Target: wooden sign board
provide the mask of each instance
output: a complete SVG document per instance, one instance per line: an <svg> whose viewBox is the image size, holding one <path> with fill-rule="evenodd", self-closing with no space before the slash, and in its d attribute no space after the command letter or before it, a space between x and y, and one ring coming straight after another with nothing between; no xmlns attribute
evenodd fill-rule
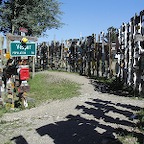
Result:
<svg viewBox="0 0 144 144"><path fill-rule="evenodd" d="M24 36L14 35L13 35L9 33L10 34L5 35L8 37L6 38L12 41L19 40L21 40L23 37ZM28 40L36 42L38 39L36 37L26 36L25 37L25 38L29 39Z"/></svg>

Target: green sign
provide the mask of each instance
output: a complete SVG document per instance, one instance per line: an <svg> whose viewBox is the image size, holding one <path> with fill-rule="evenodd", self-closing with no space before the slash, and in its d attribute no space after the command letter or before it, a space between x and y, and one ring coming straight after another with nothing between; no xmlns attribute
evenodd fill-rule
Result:
<svg viewBox="0 0 144 144"><path fill-rule="evenodd" d="M13 56L35 56L36 54L36 43L33 42L27 43L26 44L24 47L20 42L11 42L10 45L10 55Z"/></svg>

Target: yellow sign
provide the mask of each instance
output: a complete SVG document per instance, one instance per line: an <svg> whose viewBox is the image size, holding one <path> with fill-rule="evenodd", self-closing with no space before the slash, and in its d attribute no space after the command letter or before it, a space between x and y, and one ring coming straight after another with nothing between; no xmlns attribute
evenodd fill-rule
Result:
<svg viewBox="0 0 144 144"><path fill-rule="evenodd" d="M24 39L23 37L21 41L23 42L21 43L27 43L28 41L28 39L24 37Z"/></svg>
<svg viewBox="0 0 144 144"><path fill-rule="evenodd" d="M5 59L10 59L10 53L8 51L5 56L7 58Z"/></svg>
<svg viewBox="0 0 144 144"><path fill-rule="evenodd" d="M67 51L68 51L68 48L65 47L64 50Z"/></svg>

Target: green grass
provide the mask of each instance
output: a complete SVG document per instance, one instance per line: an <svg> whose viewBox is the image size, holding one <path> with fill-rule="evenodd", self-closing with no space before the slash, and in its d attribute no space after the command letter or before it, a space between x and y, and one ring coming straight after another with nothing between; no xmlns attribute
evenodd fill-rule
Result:
<svg viewBox="0 0 144 144"><path fill-rule="evenodd" d="M80 89L80 85L70 81L64 79L56 78L53 76L49 75L45 73L38 73L40 74L36 74L34 78L29 81L30 89L29 97L35 99L35 104L38 105L48 100L53 100L62 99L71 98L75 96L78 96L79 94L78 90Z"/></svg>
<svg viewBox="0 0 144 144"><path fill-rule="evenodd" d="M62 79L58 77L52 76L46 73L37 73L34 78L30 79L28 83L29 83L30 87L30 92L28 92L28 98L32 100L30 101L28 101L29 108L31 108L39 105L43 103L44 102L48 101L64 99L71 98L75 96L79 96L80 94L79 92L80 86L79 84L69 81L65 79ZM7 109L4 107L0 106L0 117L5 113L6 113L14 112L19 111L23 109L21 107L17 107L17 108L13 110ZM15 103L16 105L18 97L16 98Z"/></svg>
<svg viewBox="0 0 144 144"><path fill-rule="evenodd" d="M12 142L10 141L6 142L3 144L12 144Z"/></svg>
<svg viewBox="0 0 144 144"><path fill-rule="evenodd" d="M128 134L130 135L123 136L119 136L118 138L120 141L121 142L123 143L121 144L140 144L137 139L137 138L132 135Z"/></svg>

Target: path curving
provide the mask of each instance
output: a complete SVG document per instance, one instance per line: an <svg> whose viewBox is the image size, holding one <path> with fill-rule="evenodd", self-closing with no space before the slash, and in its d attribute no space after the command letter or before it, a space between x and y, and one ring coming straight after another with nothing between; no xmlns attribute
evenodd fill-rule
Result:
<svg viewBox="0 0 144 144"><path fill-rule="evenodd" d="M38 107L14 113L6 114L0 119L1 123L0 134L0 144L3 144L9 141L12 143L21 144L21 143L28 144L113 144L117 144L121 143L117 139L117 135L122 131L125 135L130 134L135 134L138 139L144 136L136 129L134 129L135 127L136 120L130 120L129 118L141 108L144 107L144 100L132 99L126 97L122 97L109 94L105 94L98 92L94 91L94 87L90 84L90 80L86 77L75 74L68 73L62 72L51 72L45 71L40 73L46 73L49 75L53 75L58 78L63 78L81 84L80 96L65 100L59 100L45 103Z"/></svg>

